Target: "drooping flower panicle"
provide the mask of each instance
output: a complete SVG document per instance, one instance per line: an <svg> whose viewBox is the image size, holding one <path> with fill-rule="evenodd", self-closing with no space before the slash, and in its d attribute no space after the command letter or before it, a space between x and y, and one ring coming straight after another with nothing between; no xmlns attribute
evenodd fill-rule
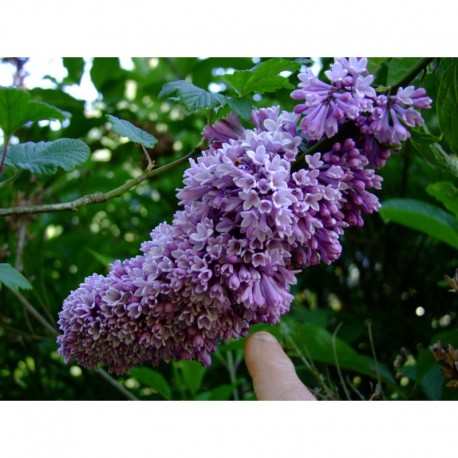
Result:
<svg viewBox="0 0 458 458"><path fill-rule="evenodd" d="M334 135L345 118L351 119L361 127L361 135L379 142L372 127L374 109L362 120L375 93L370 86L371 78L366 75L366 61L358 59L339 59L327 74L333 85L321 82L309 72L300 76L302 89L292 93L295 98L304 95L307 104L295 108L295 113L281 112L279 107L264 108L252 112L253 128L245 129L234 114L204 129L210 147L196 160L191 159L178 195L182 209L176 212L171 224L162 223L151 232L151 239L141 245L142 254L130 259L113 263L107 276L91 275L67 298L59 315L59 324L63 333L58 338L59 352L68 361L74 359L83 366L94 368L100 364L107 365L112 372L121 373L138 364L151 364L178 359L195 359L207 366L218 342L246 335L251 325L261 322L274 324L288 311L292 298L290 288L301 268L322 262L330 264L339 257L342 250L340 239L346 226L363 226L362 214L377 211L379 203L372 190L381 188L381 179L371 167L371 158L365 142L349 138L335 143L329 151L307 155L297 171L291 169L303 140L298 125L301 116L302 135L308 140ZM428 105L424 92L406 90L396 95L394 112L412 123L419 121L408 109Z"/></svg>

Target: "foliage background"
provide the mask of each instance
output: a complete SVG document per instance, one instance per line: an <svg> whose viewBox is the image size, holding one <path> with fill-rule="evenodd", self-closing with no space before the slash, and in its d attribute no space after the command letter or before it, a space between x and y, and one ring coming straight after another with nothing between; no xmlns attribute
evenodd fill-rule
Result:
<svg viewBox="0 0 458 458"><path fill-rule="evenodd" d="M428 222L422 218L415 229L386 222L378 215L367 216L365 228L346 231L343 256L331 266L317 266L305 270L300 276L291 312L280 325L267 329L278 336L295 362L299 377L323 399L456 399L456 391L445 387L445 379L427 347L436 340L458 345L456 325L457 296L449 293L443 275L452 275L458 264L457 248L424 232ZM16 133L21 142L51 140L63 137L83 139L91 148L92 159L74 171L41 178L25 172L10 186L0 187L0 207L69 201L93 192L109 190L140 174L147 164L138 146L125 142L109 130L106 113L128 120L151 133L160 141L150 154L161 165L185 155L200 141L200 133L209 119L203 110L189 115L180 105L156 98L165 83L184 78L205 89L221 83L228 69L249 69L255 64L251 58L189 58L133 59L133 69L122 69L117 58L96 58L91 61L90 77L100 95L91 106L66 94L66 87L80 83L85 63L83 59L63 59L68 75L61 81L53 81L55 89L31 89L32 97L71 113L71 121L58 131L45 123L28 125ZM33 284L33 290L21 292L48 320L55 322L64 297L92 272L105 273L108 261L134 256L152 228L162 221L170 222L177 205L175 189L180 186L185 165L103 204L82 207L79 211L0 218L0 262L13 264ZM95 372L64 364L56 353L55 339L24 310L17 297L4 287L0 291L0 399L125 399L123 393ZM140 367L115 380L141 399L255 399L243 359L243 339L220 346L208 369L190 361L162 365L155 369ZM380 172L385 181L379 200L410 198L445 209L426 189L431 184L447 181L456 186L456 176L427 151L423 143L411 141ZM442 59L438 67L429 71L422 81L435 105L425 116L431 135L442 136L436 103L441 83L449 67L457 65L452 59ZM406 59L370 59L378 84L389 85L413 64ZM288 110L294 106L287 88L254 97L255 106L281 105ZM443 136L440 141L450 162L454 160L455 138ZM223 94L236 95L226 86ZM297 80L294 75L289 80L295 85Z"/></svg>

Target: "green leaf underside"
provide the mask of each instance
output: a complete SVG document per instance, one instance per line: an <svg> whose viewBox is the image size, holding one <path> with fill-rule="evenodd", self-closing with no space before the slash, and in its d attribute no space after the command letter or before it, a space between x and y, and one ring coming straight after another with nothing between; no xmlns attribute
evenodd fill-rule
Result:
<svg viewBox="0 0 458 458"><path fill-rule="evenodd" d="M185 107L187 111L192 112L202 108L206 109L223 107L226 103L226 97L220 94L209 92L186 81L181 80L177 81L171 82L165 84L159 94L157 98L168 98L177 101Z"/></svg>
<svg viewBox="0 0 458 458"><path fill-rule="evenodd" d="M381 379L390 384L395 383L394 379L387 367L381 364L376 365L374 359L357 353L351 346L336 336L334 345L333 339L333 335L325 329L309 323L303 323L293 324L291 320L288 320L288 326L294 326L294 332L290 332L290 337L295 340L299 350L304 352L304 355L315 361L334 365L338 364L341 368L377 378L377 371L379 372ZM336 361L335 353L338 356Z"/></svg>
<svg viewBox="0 0 458 458"><path fill-rule="evenodd" d="M458 189L450 182L438 182L427 186L426 191L432 196L444 205L448 210L454 214L458 220Z"/></svg>
<svg viewBox="0 0 458 458"><path fill-rule="evenodd" d="M55 174L59 166L66 171L72 170L77 166L87 161L90 155L90 149L85 143L80 140L72 139L61 139L51 142L43 142L35 143L29 142L11 146L8 151L6 159L6 164L17 169L28 170L30 173L40 175L48 175Z"/></svg>
<svg viewBox="0 0 458 458"><path fill-rule="evenodd" d="M141 144L148 148L153 148L158 140L154 136L147 132L137 127L128 121L120 119L116 117L111 115L107 115L107 117L112 124L111 129L116 133L121 136L126 137L133 142Z"/></svg>
<svg viewBox="0 0 458 458"><path fill-rule="evenodd" d="M458 248L458 223L452 215L438 207L432 205L415 199L400 199L389 199L383 203L380 212L382 219L386 222L394 222L424 233L445 243L455 248Z"/></svg>
<svg viewBox="0 0 458 458"><path fill-rule="evenodd" d="M57 120L61 121L69 117L69 114L57 108L42 102L33 101L28 93L20 89L0 87L0 128L2 128L6 135L10 135L16 130L28 122L34 122L42 120Z"/></svg>
<svg viewBox="0 0 458 458"><path fill-rule="evenodd" d="M456 60L449 65L441 82L438 93L436 102L438 118L440 127L448 143L454 152L458 152L458 66L458 60Z"/></svg>
<svg viewBox="0 0 458 458"><path fill-rule="evenodd" d="M139 367L135 368L132 368L129 372L130 375L149 387L166 399L171 399L171 389L168 382L161 373L152 369L145 367Z"/></svg>
<svg viewBox="0 0 458 458"><path fill-rule="evenodd" d="M2 283L8 288L12 290L17 291L20 289L32 289L32 285L30 283L22 274L9 264L3 262L0 266L0 288Z"/></svg>
<svg viewBox="0 0 458 458"><path fill-rule="evenodd" d="M273 92L279 89L294 89L294 86L290 83L286 77L279 75L282 71L288 71L295 72L299 70L301 65L297 62L285 59L278 58L274 58L258 64L250 70L244 70L236 71L231 75L225 75L224 80L230 84L237 92L241 96L251 93L257 93L262 94L268 92Z"/></svg>

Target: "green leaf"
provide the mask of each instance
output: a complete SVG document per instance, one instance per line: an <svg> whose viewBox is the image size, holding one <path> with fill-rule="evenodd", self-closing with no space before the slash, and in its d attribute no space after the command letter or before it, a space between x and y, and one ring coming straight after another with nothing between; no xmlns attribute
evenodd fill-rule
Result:
<svg viewBox="0 0 458 458"><path fill-rule="evenodd" d="M32 289L32 286L28 280L18 271L9 264L3 262L0 266L0 288L2 283L8 288L12 290L17 291L20 289Z"/></svg>
<svg viewBox="0 0 458 458"><path fill-rule="evenodd" d="M182 371L184 379L186 383L193 395L198 391L201 385L204 376L207 369L199 363L195 361L183 361L182 366Z"/></svg>
<svg viewBox="0 0 458 458"><path fill-rule="evenodd" d="M96 89L102 92L106 86L108 82L117 80L123 75L123 71L120 66L119 58L107 57L100 58L94 58L90 72L91 79Z"/></svg>
<svg viewBox="0 0 458 458"><path fill-rule="evenodd" d="M87 161L90 155L90 150L88 146L80 140L72 139L61 139L51 142L44 142L34 143L30 142L14 145L9 148L5 162L10 166L17 169L27 170L33 174L42 175L56 174L58 166L67 171L68 171Z"/></svg>
<svg viewBox="0 0 458 458"><path fill-rule="evenodd" d="M376 57L374 58L369 58L368 61L367 70L368 68L369 73L374 74L378 71L378 69L389 59L385 57Z"/></svg>
<svg viewBox="0 0 458 458"><path fill-rule="evenodd" d="M232 384L223 384L217 387L210 391L205 391L199 394L194 398L197 400L222 401L226 401L230 399L236 387L242 382L240 380Z"/></svg>
<svg viewBox="0 0 458 458"><path fill-rule="evenodd" d="M4 130L5 135L10 135L16 130L28 122L33 122L43 120L63 120L67 118L69 114L45 103L31 100L30 94L23 90L12 88L8 88L0 87L0 128Z"/></svg>
<svg viewBox="0 0 458 458"><path fill-rule="evenodd" d="M126 137L130 140L136 143L139 143L149 148L153 148L158 140L154 136L143 130L135 126L131 123L129 121L123 120L111 115L107 115L107 117L112 124L112 130L119 135Z"/></svg>
<svg viewBox="0 0 458 458"><path fill-rule="evenodd" d="M138 367L130 370L129 373L130 375L149 387L166 399L171 399L171 389L167 381L162 374L152 369L145 367Z"/></svg>
<svg viewBox="0 0 458 458"><path fill-rule="evenodd" d="M458 189L450 182L438 182L427 186L426 191L432 196L442 203L447 209L455 215L458 220Z"/></svg>
<svg viewBox="0 0 458 458"><path fill-rule="evenodd" d="M415 150L421 154L429 163L455 176L458 176L458 157L454 155L450 155L446 153L440 144L433 141L434 137L427 134L418 133L414 131L412 131L411 143Z"/></svg>
<svg viewBox="0 0 458 458"><path fill-rule="evenodd" d="M66 68L68 72L68 76L66 77L64 82L67 84L80 84L81 79L84 71L85 63L83 58L75 58L72 57L68 58L63 58L63 64L65 68Z"/></svg>
<svg viewBox="0 0 458 458"><path fill-rule="evenodd" d="M440 84L436 102L437 111L440 128L444 135L453 152L458 152L458 74L458 60L454 60L454 62L449 65Z"/></svg>
<svg viewBox="0 0 458 458"><path fill-rule="evenodd" d="M440 365L437 363L429 349L423 348L418 355L416 365L416 380L420 385L426 397L431 400L439 400L442 395L445 379L445 378L441 372Z"/></svg>
<svg viewBox="0 0 458 458"><path fill-rule="evenodd" d="M389 63L387 80L387 84L391 86L396 84L404 78L422 59L420 58L392 58Z"/></svg>
<svg viewBox="0 0 458 458"><path fill-rule="evenodd" d="M377 369L379 372L381 379L388 383L393 384L395 383L393 376L386 366L379 363L378 367L373 359L359 354L349 345L345 342L336 336L334 345L334 336L326 330L310 323L296 323L291 320L283 320L289 323L282 328L295 342L300 351L303 351L305 356L310 358L314 361L322 362L336 366L337 364L342 368L377 378ZM337 361L334 354L334 349L337 356Z"/></svg>
<svg viewBox="0 0 458 458"><path fill-rule="evenodd" d="M424 145L431 145L438 142L442 139L442 134L441 137L436 137L428 133L423 130L416 129L412 129L411 132L411 138L414 143Z"/></svg>
<svg viewBox="0 0 458 458"><path fill-rule="evenodd" d="M245 99L237 98L227 98L227 104L233 112L242 118L246 120L250 120L251 114L253 107L251 101Z"/></svg>
<svg viewBox="0 0 458 458"><path fill-rule="evenodd" d="M215 93L211 93L188 82L183 80L166 83L158 95L158 99L167 97L170 99L177 101L185 107L188 112L193 112L204 107L204 109L221 107L225 105L227 100L225 96Z"/></svg>
<svg viewBox="0 0 458 458"><path fill-rule="evenodd" d="M297 72L300 68L300 63L289 60L278 58L274 58L258 64L249 70L242 70L236 71L231 75L225 75L223 79L231 85L241 97L249 93L255 93L262 94L268 92L273 92L282 88L291 89L295 87L284 77L279 74L284 71Z"/></svg>
<svg viewBox="0 0 458 458"><path fill-rule="evenodd" d="M414 199L401 198L397 199L390 199L384 202L379 212L386 223L391 222L397 223L427 234L450 245L455 248L458 248L458 223L452 215L440 208L424 202Z"/></svg>

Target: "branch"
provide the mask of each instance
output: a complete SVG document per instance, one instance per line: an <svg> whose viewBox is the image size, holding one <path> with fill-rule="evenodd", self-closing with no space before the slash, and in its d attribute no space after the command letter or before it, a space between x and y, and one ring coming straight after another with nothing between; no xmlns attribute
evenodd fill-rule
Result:
<svg viewBox="0 0 458 458"><path fill-rule="evenodd" d="M406 75L399 81L393 85L390 91L391 93L395 93L400 87L404 87L414 80L418 74L422 72L435 58L425 58L420 60L418 64Z"/></svg>
<svg viewBox="0 0 458 458"><path fill-rule="evenodd" d="M55 212L62 211L77 211L80 207L93 204L103 203L110 199L121 196L124 193L146 180L152 178L177 167L201 151L204 146L204 140L202 140L192 151L185 156L173 162L152 170L146 170L139 176L112 190L105 193L99 192L81 197L73 201L61 203L42 205L26 206L0 209L0 216L5 216L23 214L29 214Z"/></svg>

